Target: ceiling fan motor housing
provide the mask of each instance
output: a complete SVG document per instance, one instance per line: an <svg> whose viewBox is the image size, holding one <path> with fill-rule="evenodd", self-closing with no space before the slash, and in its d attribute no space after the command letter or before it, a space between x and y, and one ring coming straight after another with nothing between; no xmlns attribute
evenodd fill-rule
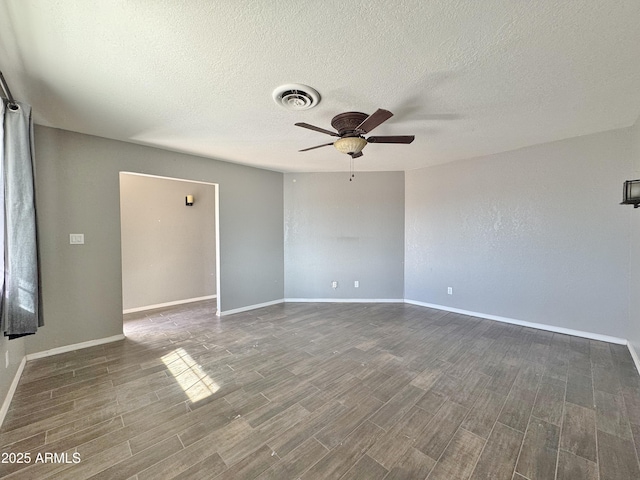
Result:
<svg viewBox="0 0 640 480"><path fill-rule="evenodd" d="M341 137L349 134L360 135L354 131L368 116L367 114L359 112L346 112L335 116L330 123L336 131L337 130Z"/></svg>
<svg viewBox="0 0 640 480"><path fill-rule="evenodd" d="M287 109L296 111L301 110L306 110L314 107L320 102L320 97L317 91L309 86L298 84L286 84L275 89L272 95L275 102L279 105Z"/></svg>

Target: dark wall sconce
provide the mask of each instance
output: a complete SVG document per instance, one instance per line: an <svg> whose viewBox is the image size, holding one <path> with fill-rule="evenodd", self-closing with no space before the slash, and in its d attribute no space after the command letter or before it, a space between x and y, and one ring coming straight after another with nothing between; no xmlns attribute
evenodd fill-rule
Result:
<svg viewBox="0 0 640 480"><path fill-rule="evenodd" d="M634 208L638 208L640 205L640 179L634 180L625 181L623 187L623 200L620 204L627 204L634 205Z"/></svg>
<svg viewBox="0 0 640 480"><path fill-rule="evenodd" d="M194 202L194 196L192 195L186 195L185 200L186 207L187 206L193 206Z"/></svg>

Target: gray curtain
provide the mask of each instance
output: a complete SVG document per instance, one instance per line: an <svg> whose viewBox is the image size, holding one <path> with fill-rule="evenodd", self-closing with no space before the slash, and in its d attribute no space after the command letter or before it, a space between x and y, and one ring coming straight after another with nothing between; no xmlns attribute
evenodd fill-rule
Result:
<svg viewBox="0 0 640 480"><path fill-rule="evenodd" d="M3 265L4 276L2 280L1 327L3 334L11 339L36 333L38 327L42 325L36 221L33 143L33 129L30 106L21 102L11 106L3 99L0 114L1 129L0 156L1 199L4 206L1 223L2 227L4 252Z"/></svg>

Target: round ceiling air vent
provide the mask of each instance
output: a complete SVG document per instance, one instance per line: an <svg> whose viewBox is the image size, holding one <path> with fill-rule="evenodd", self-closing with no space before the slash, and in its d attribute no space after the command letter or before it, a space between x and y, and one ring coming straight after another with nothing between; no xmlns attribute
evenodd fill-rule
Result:
<svg viewBox="0 0 640 480"><path fill-rule="evenodd" d="M318 104L320 100L320 96L316 90L308 86L299 84L286 84L275 89L273 93L273 100L279 105L290 110L304 110L312 108Z"/></svg>

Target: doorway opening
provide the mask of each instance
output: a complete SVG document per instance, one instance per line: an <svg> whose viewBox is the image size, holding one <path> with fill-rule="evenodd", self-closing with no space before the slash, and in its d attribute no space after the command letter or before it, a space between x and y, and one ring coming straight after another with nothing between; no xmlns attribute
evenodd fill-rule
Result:
<svg viewBox="0 0 640 480"><path fill-rule="evenodd" d="M220 282L219 201L219 184L129 172L119 172L120 192L122 281L123 314L131 313L205 300L216 299L216 316L221 312Z"/></svg>

